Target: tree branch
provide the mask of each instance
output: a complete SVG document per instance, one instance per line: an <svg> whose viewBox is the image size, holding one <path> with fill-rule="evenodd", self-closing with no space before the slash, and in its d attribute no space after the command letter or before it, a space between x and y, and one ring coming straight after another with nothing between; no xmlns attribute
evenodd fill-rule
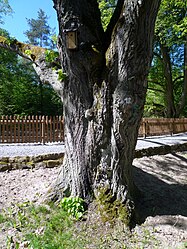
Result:
<svg viewBox="0 0 187 249"><path fill-rule="evenodd" d="M163 85L157 81L150 79L148 79L148 83L151 82L149 83L153 83L159 86L163 87Z"/></svg>
<svg viewBox="0 0 187 249"><path fill-rule="evenodd" d="M159 92L164 93L164 91L159 89L148 87L148 90L151 90Z"/></svg>
<svg viewBox="0 0 187 249"><path fill-rule="evenodd" d="M46 62L45 56L46 49L41 47L35 46L30 44L26 44L18 41L16 39L14 40L10 40L2 36L0 36L0 47L13 52L30 61L32 61L34 69L42 82L42 83L46 83L51 85L55 92L62 98L62 93L63 89L62 88L62 83L60 79L59 81L58 69L54 71L53 67L55 67Z"/></svg>
<svg viewBox="0 0 187 249"><path fill-rule="evenodd" d="M157 59L158 57L160 61L163 61L163 59L158 53L154 52L153 51L153 55L157 57Z"/></svg>
<svg viewBox="0 0 187 249"><path fill-rule="evenodd" d="M183 80L184 80L184 76L180 76L178 77L173 80L173 84L175 84L177 81L182 79Z"/></svg>
<svg viewBox="0 0 187 249"><path fill-rule="evenodd" d="M5 37L1 37L0 35L0 47L12 52L16 53L17 54L24 58L33 62L32 58L29 56L25 54L20 50L16 44L16 42L11 43L7 43L1 40Z"/></svg>
<svg viewBox="0 0 187 249"><path fill-rule="evenodd" d="M112 16L105 32L104 46L104 50L105 52L108 48L110 44L111 40L112 33L115 26L121 14L124 3L124 0L118 0L116 7Z"/></svg>

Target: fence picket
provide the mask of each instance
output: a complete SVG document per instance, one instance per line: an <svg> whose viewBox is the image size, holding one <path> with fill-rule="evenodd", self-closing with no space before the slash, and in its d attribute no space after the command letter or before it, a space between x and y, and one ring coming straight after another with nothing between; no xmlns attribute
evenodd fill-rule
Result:
<svg viewBox="0 0 187 249"><path fill-rule="evenodd" d="M0 143L40 143L57 142L61 142L64 140L64 136L63 117L61 116L48 117L48 116L15 116L0 116ZM144 137L148 136L161 135L170 135L183 132L187 132L187 118L171 119L165 119L163 118L159 119L143 118L139 130L139 135Z"/></svg>
<svg viewBox="0 0 187 249"><path fill-rule="evenodd" d="M63 121L61 115L60 117L56 117L40 116L22 116L24 117L13 115L15 116L0 116L0 143L39 143L58 142L62 142L63 140Z"/></svg>
<svg viewBox="0 0 187 249"><path fill-rule="evenodd" d="M185 132L187 131L187 118L180 118L176 119L166 118L154 118L156 119L150 118L143 118L139 129L139 136L143 136L144 137L148 136L163 135L170 135Z"/></svg>
<svg viewBox="0 0 187 249"><path fill-rule="evenodd" d="M63 124L63 120L62 116L59 116L59 130L63 132L59 132L59 136L60 142L64 140L64 133Z"/></svg>
<svg viewBox="0 0 187 249"><path fill-rule="evenodd" d="M5 137L4 139L5 133L5 126L4 122L5 122L4 116L3 115L2 126L2 143L6 142L5 141Z"/></svg>

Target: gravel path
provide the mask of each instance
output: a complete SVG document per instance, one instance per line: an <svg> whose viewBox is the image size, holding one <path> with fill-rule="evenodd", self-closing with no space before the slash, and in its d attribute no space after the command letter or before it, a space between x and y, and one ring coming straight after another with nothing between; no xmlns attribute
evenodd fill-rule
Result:
<svg viewBox="0 0 187 249"><path fill-rule="evenodd" d="M173 136L168 135L166 136L162 136L148 137L144 139L145 138L140 138L138 139L136 149L140 149L152 147L157 147L165 145L169 145L180 144L187 143L187 133L182 133L178 134L174 134Z"/></svg>
<svg viewBox="0 0 187 249"><path fill-rule="evenodd" d="M0 158L3 157L7 157L26 156L32 156L57 153L61 153L64 152L64 144L60 143L49 143L44 145L42 144L1 144L0 147Z"/></svg>
<svg viewBox="0 0 187 249"><path fill-rule="evenodd" d="M60 153L64 152L64 144L62 143L48 143L44 145L42 144L0 144L0 158L3 157L28 156L33 156L45 154ZM140 149L152 147L156 147L166 145L178 144L187 143L187 133L183 133L181 134L176 134L172 136L171 136L149 137L144 139L145 138L140 138L138 139L136 149Z"/></svg>

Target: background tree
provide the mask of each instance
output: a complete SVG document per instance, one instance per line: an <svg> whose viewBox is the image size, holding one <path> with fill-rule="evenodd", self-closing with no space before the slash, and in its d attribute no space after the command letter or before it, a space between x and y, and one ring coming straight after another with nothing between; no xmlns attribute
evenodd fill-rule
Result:
<svg viewBox="0 0 187 249"><path fill-rule="evenodd" d="M13 13L12 12L12 10L9 4L8 0L0 0L0 24L3 24L3 16L9 14Z"/></svg>
<svg viewBox="0 0 187 249"><path fill-rule="evenodd" d="M64 120L65 130L65 142L66 152L63 165L57 181L51 191L53 198L59 198L64 195L81 196L89 201L101 191L110 192L113 197L125 202L135 196L135 188L132 176L132 163L140 121L142 116L147 86L147 76L152 57L152 45L154 25L160 0L125 1L119 0L105 32L102 27L100 11L96 0L88 1L84 0L70 1L53 0L57 12L59 25L59 41L58 45L63 69L67 76L63 85ZM68 28L78 26L78 40L77 49L69 49L67 45L68 33Z"/></svg>
<svg viewBox="0 0 187 249"><path fill-rule="evenodd" d="M186 12L187 14L187 1L175 0L163 0L161 5L156 24L155 43L155 54L149 80L149 89L146 108L146 112L151 109L153 114L156 115L168 117L178 117L185 114L185 110L187 95L187 33L186 29L187 19Z"/></svg>
<svg viewBox="0 0 187 249"><path fill-rule="evenodd" d="M41 102L41 97L40 80L37 74L33 69L31 62L22 58L15 53L11 51L0 48L0 107L0 115L12 115L16 114L25 115L55 115L62 114L62 105L61 101L58 96L54 92L51 86L44 84L42 88L43 94L43 99ZM1 29L0 33L3 37L7 37L7 43L11 43L11 39L6 31Z"/></svg>
<svg viewBox="0 0 187 249"><path fill-rule="evenodd" d="M49 18L42 9L39 9L37 19L27 19L27 23L28 23L30 29L28 30L24 33L27 37L28 39L28 43L42 47L44 47L52 49L56 48L56 44L54 44L52 37L54 34L54 29L53 29L49 26L48 21Z"/></svg>
<svg viewBox="0 0 187 249"><path fill-rule="evenodd" d="M53 40L54 34L54 29L53 29L49 26L48 21L49 18L42 9L39 9L37 19L27 19L27 22L30 28L30 29L25 32L25 36L26 35L28 39L28 43L33 44L33 45L47 48L52 49L56 49L56 43L54 43L54 38ZM39 83L40 83L39 87L40 89L40 105L42 109L44 105L44 103L43 99L44 93L43 84L41 80Z"/></svg>

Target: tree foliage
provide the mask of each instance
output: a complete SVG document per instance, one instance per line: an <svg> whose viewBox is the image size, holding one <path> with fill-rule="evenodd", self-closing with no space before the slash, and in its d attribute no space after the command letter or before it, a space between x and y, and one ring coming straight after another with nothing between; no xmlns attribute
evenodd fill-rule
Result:
<svg viewBox="0 0 187 249"><path fill-rule="evenodd" d="M187 18L186 14L187 10L187 1L175 0L167 1L169 0L163 0L157 17L155 32L155 36L154 57L149 77L149 87L145 109L145 115L149 115L171 117L178 117L181 115L185 115L185 111L187 94L187 74L186 70L187 62L186 58L187 44L187 32L186 30Z"/></svg>
<svg viewBox="0 0 187 249"><path fill-rule="evenodd" d="M7 15L12 13L12 10L9 4L8 0L0 0L0 24L1 24L5 23L3 21L3 16L6 15Z"/></svg>
<svg viewBox="0 0 187 249"><path fill-rule="evenodd" d="M110 21L110 17L111 18L113 13L116 6L116 2L118 1L114 0L107 0L109 1L102 0L98 0L99 6L101 12L101 16L102 24L105 31Z"/></svg>
<svg viewBox="0 0 187 249"><path fill-rule="evenodd" d="M0 95L0 115L26 114L29 115L35 114L50 115L62 114L62 105L61 101L50 85L46 85L41 82L33 67L31 62L37 58L40 48L24 44L10 37L7 31L0 29L1 41L0 57L1 61L0 68L1 68L0 75L1 73L0 86L1 90ZM40 9L38 12L38 19L27 19L28 23L30 26L30 30L26 32L28 36L29 40L32 44L54 48L54 43L51 37L53 31L47 23L48 18L44 11ZM8 14L11 10L7 0L1 0L1 9L0 14ZM24 59L22 59L27 57L30 61ZM18 57L17 53L23 57Z"/></svg>
<svg viewBox="0 0 187 249"><path fill-rule="evenodd" d="M185 0L162 0L159 13L158 13L155 32L156 32L156 36L159 37L160 42L163 43L169 47L173 46L174 43L181 44L183 44L187 33L186 24L187 26L187 17L186 13L187 9L187 1Z"/></svg>
<svg viewBox="0 0 187 249"><path fill-rule="evenodd" d="M53 39L54 33L54 29L53 29L49 26L48 21L49 18L42 9L39 9L37 19L32 19L34 18L28 19L27 18L27 22L29 26L29 30L26 31L25 34L26 35L28 39L28 43L42 47L46 47L49 48L54 49L56 44L55 45Z"/></svg>
<svg viewBox="0 0 187 249"><path fill-rule="evenodd" d="M58 96L54 92L50 85L43 85L41 90L40 81L33 68L32 63L18 56L16 53L0 48L0 107L0 115L14 115L12 114L31 115L37 114L46 115L53 115L62 114L62 104ZM10 39L8 32L4 30L0 30L0 34Z"/></svg>

